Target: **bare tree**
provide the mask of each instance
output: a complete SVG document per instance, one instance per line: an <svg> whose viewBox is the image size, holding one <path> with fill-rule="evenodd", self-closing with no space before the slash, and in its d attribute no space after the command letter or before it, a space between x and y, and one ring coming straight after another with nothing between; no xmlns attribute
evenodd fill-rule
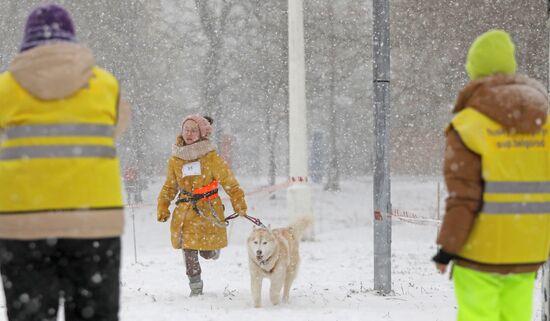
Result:
<svg viewBox="0 0 550 321"><path fill-rule="evenodd" d="M339 182L340 180L340 171L339 156L337 144L338 126L336 105L335 101L337 81L336 58L337 60L337 44L335 30L335 21L334 9L331 2L327 2L327 14L330 27L330 31L328 36L329 40L330 77L329 92L329 144L330 148L327 172L327 181L325 185L325 190L334 191L340 190Z"/></svg>
<svg viewBox="0 0 550 321"><path fill-rule="evenodd" d="M320 0L310 0L306 5L306 39L306 49L308 69L308 103L312 117L322 124L320 131L325 133L323 148L327 156L324 163L326 178L325 190L339 190L341 175L344 169L347 173L358 171L357 160L364 160L369 147L363 147L368 139L366 133L370 127L365 123L369 120L367 104L369 97L367 88L371 53L369 47L367 7L365 3L353 0L334 1ZM364 162L365 167L370 162Z"/></svg>
<svg viewBox="0 0 550 321"><path fill-rule="evenodd" d="M224 33L227 28L228 20L233 8L238 5L236 1L228 0L195 0L196 6L204 34L208 41L209 45L203 66L204 79L203 90L203 101L205 109L208 114L212 115L214 119L220 119L222 116L222 110L219 95L223 89L220 85L220 77L221 69L220 62L223 54L224 40Z"/></svg>
<svg viewBox="0 0 550 321"><path fill-rule="evenodd" d="M283 0L270 2L252 1L252 12L258 25L261 42L256 50L259 63L257 76L262 89L259 93L265 111L264 116L264 124L266 139L266 144L268 148L268 182L271 186L276 183L277 167L276 157L277 143L282 122L287 121L288 113L288 80L288 36L286 31L287 23L286 7L287 3ZM278 105L283 105L282 109L277 110ZM282 99L285 103L281 104Z"/></svg>
<svg viewBox="0 0 550 321"><path fill-rule="evenodd" d="M498 28L508 31L516 43L516 57L518 61L519 72L525 73L544 82L549 50L545 45L544 30L546 19L545 4L540 0L528 0L521 3L511 0L478 2L474 0L462 1L459 5L454 1L420 0L415 2L399 0L391 2L392 40L392 107L393 111L391 143L392 147L392 169L402 173L415 174L437 174L441 171L442 147L444 128L451 117L451 108L458 92L467 81L464 65L468 48L476 37L489 29Z"/></svg>

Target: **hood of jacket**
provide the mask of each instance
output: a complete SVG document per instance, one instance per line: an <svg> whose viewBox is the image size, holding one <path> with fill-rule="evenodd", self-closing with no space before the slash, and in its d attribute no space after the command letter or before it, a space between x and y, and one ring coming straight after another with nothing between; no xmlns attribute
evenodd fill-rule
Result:
<svg viewBox="0 0 550 321"><path fill-rule="evenodd" d="M56 100L65 98L71 96L84 87L86 87L91 77L95 61L91 50L78 44L63 42L39 46L27 51L18 54L10 64L8 70L13 76L17 82L22 87L33 96L41 100Z"/></svg>
<svg viewBox="0 0 550 321"><path fill-rule="evenodd" d="M518 75L507 75L500 74L492 76L485 77L469 82L459 93L453 112L457 113L468 107L474 108L500 124L512 133L535 133L539 131L546 122L548 107L548 97L544 86L539 82L526 76Z"/></svg>

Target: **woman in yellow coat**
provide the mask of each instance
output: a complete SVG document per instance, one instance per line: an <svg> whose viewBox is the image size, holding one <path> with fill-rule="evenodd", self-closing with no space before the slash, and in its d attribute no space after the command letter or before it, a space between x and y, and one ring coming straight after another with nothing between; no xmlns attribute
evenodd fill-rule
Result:
<svg viewBox="0 0 550 321"><path fill-rule="evenodd" d="M172 155L168 162L168 172L166 180L158 197L157 218L158 222L166 222L170 217L169 207L171 202L177 195L176 206L172 216L171 225L171 238L172 246L176 249L183 249L186 268L191 290L191 296L202 294L203 284L201 277L201 270L198 258L199 253L205 259L218 259L221 248L227 247L227 236L224 221L224 207L218 194L218 186L223 187L224 191L229 195L234 212L242 216L246 215L247 208L244 197L244 193L225 161L219 156L209 138L212 132L212 118L196 115L189 115L182 122L182 131L172 149Z"/></svg>

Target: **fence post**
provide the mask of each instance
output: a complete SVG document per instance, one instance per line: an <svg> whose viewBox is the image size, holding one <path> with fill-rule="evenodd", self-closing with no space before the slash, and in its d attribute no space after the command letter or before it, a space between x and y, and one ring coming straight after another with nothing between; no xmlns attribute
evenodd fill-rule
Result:
<svg viewBox="0 0 550 321"><path fill-rule="evenodd" d="M129 204L129 205L131 209L131 213L133 229L133 234L134 252L134 260L137 265L137 253L136 236L135 219L134 210L134 206L131 204Z"/></svg>

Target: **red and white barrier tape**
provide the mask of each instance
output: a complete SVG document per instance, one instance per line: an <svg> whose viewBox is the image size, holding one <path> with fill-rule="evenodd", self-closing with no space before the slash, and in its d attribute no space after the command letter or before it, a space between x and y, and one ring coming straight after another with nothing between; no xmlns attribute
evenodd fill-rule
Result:
<svg viewBox="0 0 550 321"><path fill-rule="evenodd" d="M399 220L405 222L418 225L435 225L437 226L441 224L441 220L430 218L419 216L413 212L396 209L393 209L391 215L389 216L394 217ZM374 215L374 220L383 220L383 216L381 212L375 210Z"/></svg>
<svg viewBox="0 0 550 321"><path fill-rule="evenodd" d="M289 178L289 182L294 183L307 183L308 181L308 177L298 176L293 176Z"/></svg>

